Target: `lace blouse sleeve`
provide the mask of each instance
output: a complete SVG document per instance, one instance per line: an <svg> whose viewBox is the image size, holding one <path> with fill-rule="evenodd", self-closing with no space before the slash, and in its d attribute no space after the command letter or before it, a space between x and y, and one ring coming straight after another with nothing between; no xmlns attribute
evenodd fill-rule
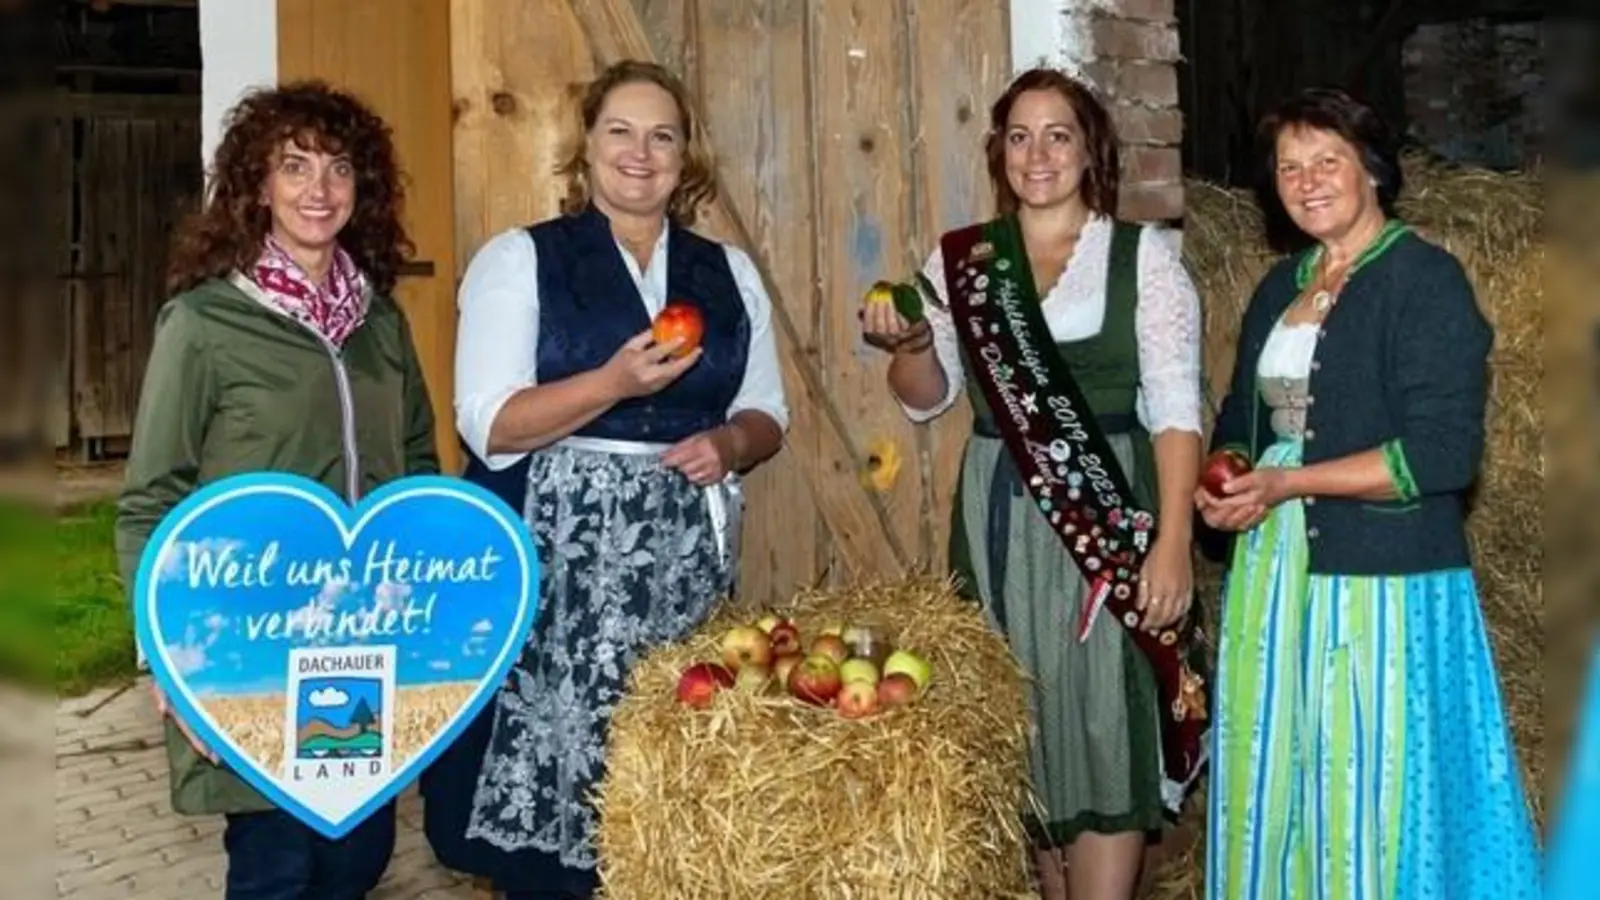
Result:
<svg viewBox="0 0 1600 900"><path fill-rule="evenodd" d="M963 388L964 378L953 320L947 309L931 304L924 304L924 313L932 329L933 347L937 361L946 377L947 387L944 396L930 409L917 409L896 398L907 416L914 422L925 422L935 418L951 407ZM942 251L937 245L923 266L923 273L934 288L943 306L948 307Z"/></svg>
<svg viewBox="0 0 1600 900"><path fill-rule="evenodd" d="M1176 247L1176 235L1170 231L1146 228L1141 238L1138 254L1139 298L1136 314L1136 327L1141 375L1138 409L1141 420L1152 436L1166 430L1181 430L1201 434L1201 320L1198 294Z"/></svg>

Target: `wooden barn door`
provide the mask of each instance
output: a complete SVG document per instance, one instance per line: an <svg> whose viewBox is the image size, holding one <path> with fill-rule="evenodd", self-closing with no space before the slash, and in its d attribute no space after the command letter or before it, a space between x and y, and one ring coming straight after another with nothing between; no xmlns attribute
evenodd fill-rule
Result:
<svg viewBox="0 0 1600 900"><path fill-rule="evenodd" d="M166 296L164 281L169 236L178 218L199 193L202 176L197 154L200 138L198 104L193 98L108 95L79 95L66 104L68 112L59 121L59 144L65 152L62 187L77 194L67 223L64 292L70 311L69 343L72 433L85 453L124 446L131 436L139 388L152 344L155 316ZM52 426L58 447L67 443L68 434L59 421Z"/></svg>
<svg viewBox="0 0 1600 900"><path fill-rule="evenodd" d="M402 274L396 297L409 318L431 396L441 460L448 471L460 471L452 405L456 258L453 231L449 4L443 0L278 0L279 81L315 76L352 91L371 104L392 127L402 167L407 178L406 227L418 251L414 261Z"/></svg>
<svg viewBox="0 0 1600 900"><path fill-rule="evenodd" d="M768 278L793 421L788 447L751 480L740 590L751 603L782 600L804 585L942 569L951 495L967 414L964 403L932 426L911 426L885 390L885 356L861 344L855 312L861 295L876 278L908 278L943 230L986 216L991 202L981 153L987 108L1010 74L1007 5L995 0L454 0L457 185L483 183L494 172L515 172L493 197L458 190L458 250L469 255L495 230L555 213L556 186L550 172L560 142L576 130L569 89L602 65L627 57L661 60L687 79L710 131L724 195L702 230L750 251ZM899 476L886 486L865 483L875 453L886 450L901 457Z"/></svg>

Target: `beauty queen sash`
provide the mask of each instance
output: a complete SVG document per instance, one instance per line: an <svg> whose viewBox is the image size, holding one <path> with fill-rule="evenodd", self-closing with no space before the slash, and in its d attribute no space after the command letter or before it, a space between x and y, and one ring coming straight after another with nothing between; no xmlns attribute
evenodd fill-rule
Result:
<svg viewBox="0 0 1600 900"><path fill-rule="evenodd" d="M1046 517L1090 586L1076 638L1083 641L1102 607L1111 611L1152 665L1160 695L1162 747L1169 807L1176 808L1204 761L1207 684L1190 663L1192 643L1177 626L1154 633L1139 628L1142 616L1136 605L1140 570L1155 535L1154 515L1139 507L1112 449L1048 332L1016 222L1008 218L973 226L945 235L941 240L950 310L968 361L968 376L981 388L1003 442L1041 514Z"/></svg>

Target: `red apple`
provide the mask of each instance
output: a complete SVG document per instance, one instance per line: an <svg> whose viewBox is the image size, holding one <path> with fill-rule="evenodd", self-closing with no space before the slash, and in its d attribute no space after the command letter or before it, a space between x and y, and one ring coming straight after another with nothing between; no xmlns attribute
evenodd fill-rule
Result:
<svg viewBox="0 0 1600 900"><path fill-rule="evenodd" d="M682 340L682 345L673 355L678 358L686 355L700 345L704 331L703 317L698 307L683 301L672 301L667 304L652 322L652 337L658 343L665 344L675 340Z"/></svg>
<svg viewBox="0 0 1600 900"><path fill-rule="evenodd" d="M690 666L681 674L676 691L677 699L686 705L697 708L704 708L709 705L715 693L722 688L734 685L735 675L720 664L702 662Z"/></svg>
<svg viewBox="0 0 1600 900"><path fill-rule="evenodd" d="M788 686L790 674L804 658L799 652L775 657L772 667L772 673L776 682L781 685Z"/></svg>
<svg viewBox="0 0 1600 900"><path fill-rule="evenodd" d="M916 682L909 674L901 672L884 677L876 686L877 698L881 707L888 708L906 705L912 702L920 691Z"/></svg>
<svg viewBox="0 0 1600 900"><path fill-rule="evenodd" d="M843 684L838 696L838 709L841 716L845 718L854 719L866 717L877 711L879 704L876 686L865 681L854 681Z"/></svg>
<svg viewBox="0 0 1600 900"><path fill-rule="evenodd" d="M792 622L781 621L768 631L768 636L772 653L778 657L794 654L799 654L802 650L801 636L799 630Z"/></svg>
<svg viewBox="0 0 1600 900"><path fill-rule="evenodd" d="M1200 484L1207 492L1216 497L1224 496L1223 485L1228 481L1248 473L1253 468L1250 462L1244 455L1232 450L1220 450L1208 457L1203 465L1200 477Z"/></svg>
<svg viewBox="0 0 1600 900"><path fill-rule="evenodd" d="M814 655L823 655L831 658L835 664L841 664L850 657L850 649L842 637L836 634L823 634L813 641L809 652Z"/></svg>
<svg viewBox="0 0 1600 900"><path fill-rule="evenodd" d="M771 663L772 649L767 635L755 626L746 625L733 627L724 636L720 646L723 662L730 670L737 672L745 665L765 667Z"/></svg>
<svg viewBox="0 0 1600 900"><path fill-rule="evenodd" d="M813 653L792 669L788 679L787 686L792 694L803 701L817 705L827 705L836 697L842 686L837 663L829 656Z"/></svg>

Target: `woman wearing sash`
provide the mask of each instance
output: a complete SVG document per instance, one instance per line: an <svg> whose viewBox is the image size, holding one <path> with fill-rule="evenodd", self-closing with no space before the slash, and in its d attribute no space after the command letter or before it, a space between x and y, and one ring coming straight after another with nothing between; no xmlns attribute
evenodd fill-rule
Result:
<svg viewBox="0 0 1600 900"><path fill-rule="evenodd" d="M1464 525L1465 495L1477 474L1483 448L1491 328L1457 259L1409 229L1394 213L1403 178L1393 140L1375 112L1339 91L1309 89L1264 120L1263 207L1301 247L1266 273L1243 316L1234 378L1215 427L1212 446L1248 455L1255 470L1225 483L1220 497L1199 489L1195 499L1207 526L1234 534L1221 627L1208 828L1207 895L1218 900L1374 898L1533 898L1539 890L1538 854L1477 595Z"/></svg>
<svg viewBox="0 0 1600 900"><path fill-rule="evenodd" d="M1120 900L1133 896L1147 834L1163 827L1166 807L1194 772L1163 772L1157 673L1130 636L1137 631L1170 654L1191 600L1190 522L1201 438L1198 300L1176 251L1161 233L1115 221L1118 170L1115 133L1106 111L1086 89L1058 72L1040 69L1021 74L992 107L987 156L1000 218L945 235L921 272L925 305L910 319L892 303L870 300L861 313L867 340L892 352L888 386L913 421L926 421L950 408L965 388L976 412L955 498L951 559L964 590L978 599L1036 683L1032 781L1045 815L1033 824L1044 896ZM1129 565L1122 554L1140 544L1144 562ZM1080 553L1107 536L1100 555ZM1153 544L1146 543L1155 516L1161 525Z"/></svg>
<svg viewBox="0 0 1600 900"><path fill-rule="evenodd" d="M431 769L424 784L429 840L445 865L486 877L510 899L590 897L596 888L595 812L588 796L603 776L605 731L634 661L657 644L678 639L702 623L716 600L732 591L740 499L736 477L779 450L787 417L765 291L749 256L687 230L715 188L707 157L681 82L658 65L624 61L603 72L581 98L582 139L566 166L569 188L563 216L492 238L473 259L461 287L456 404L459 430L471 454L467 477L496 491L526 516L541 557L541 608L523 655L487 712ZM700 348L681 356L679 342L653 343L651 319L670 299L698 306L706 323Z"/></svg>

